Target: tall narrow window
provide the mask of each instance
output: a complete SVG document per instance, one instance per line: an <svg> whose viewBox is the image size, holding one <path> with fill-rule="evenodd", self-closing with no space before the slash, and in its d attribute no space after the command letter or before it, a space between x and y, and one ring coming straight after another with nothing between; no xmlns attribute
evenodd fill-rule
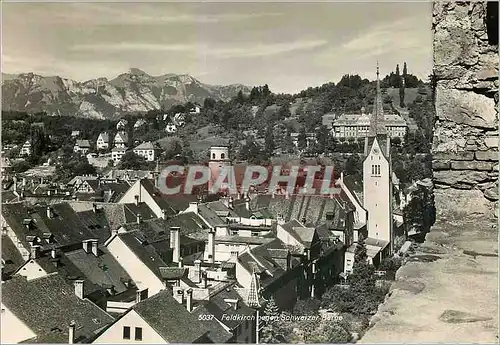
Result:
<svg viewBox="0 0 500 345"><path fill-rule="evenodd" d="M126 326L124 326L123 329L123 339L130 339L130 327Z"/></svg>
<svg viewBox="0 0 500 345"><path fill-rule="evenodd" d="M142 340L142 328L140 327L136 327L135 330L135 340Z"/></svg>

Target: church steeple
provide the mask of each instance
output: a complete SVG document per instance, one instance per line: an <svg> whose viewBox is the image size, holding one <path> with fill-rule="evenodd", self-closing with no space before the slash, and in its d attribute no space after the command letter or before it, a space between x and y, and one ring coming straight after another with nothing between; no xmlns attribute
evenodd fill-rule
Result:
<svg viewBox="0 0 500 345"><path fill-rule="evenodd" d="M370 137L375 137L379 135L387 135L387 131L385 126L384 119L383 102L380 88L379 71L378 60L377 63L377 70L376 75L377 73L376 88L376 95L374 103L373 113L371 117L370 123L370 127L368 135Z"/></svg>

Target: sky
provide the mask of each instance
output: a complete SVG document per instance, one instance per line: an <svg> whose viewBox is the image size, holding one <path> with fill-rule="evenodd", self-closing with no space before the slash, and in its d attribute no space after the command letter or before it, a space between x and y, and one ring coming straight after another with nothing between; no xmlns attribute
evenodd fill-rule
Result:
<svg viewBox="0 0 500 345"><path fill-rule="evenodd" d="M428 2L338 3L103 3L2 3L2 73L22 73L33 72L44 76L55 75L82 81L98 77L112 78L133 68L138 68L153 76L170 73L189 74L205 83L221 85L239 83L251 86L267 84L273 92L294 93L311 86L318 86L327 82L338 82L343 74L358 74L371 80L375 79L376 64L378 60L382 77L394 70L396 65L407 61L408 72L425 79L432 71L432 35L431 30L432 4Z"/></svg>

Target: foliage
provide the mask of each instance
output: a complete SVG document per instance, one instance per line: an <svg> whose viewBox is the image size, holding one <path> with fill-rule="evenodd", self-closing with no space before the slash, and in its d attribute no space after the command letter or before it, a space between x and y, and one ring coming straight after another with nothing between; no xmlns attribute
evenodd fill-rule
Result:
<svg viewBox="0 0 500 345"><path fill-rule="evenodd" d="M355 263L364 262L368 259L366 246L365 243L364 236L361 234L359 234L358 241L356 245L355 252L354 261Z"/></svg>
<svg viewBox="0 0 500 345"><path fill-rule="evenodd" d="M388 279L394 280L395 278L396 272L401 266L401 259L397 257L388 257L384 259L383 259L381 263L380 262L379 270L384 271L386 271L386 275L385 278Z"/></svg>
<svg viewBox="0 0 500 345"><path fill-rule="evenodd" d="M263 157L262 149L260 147L252 137L248 138L246 142L241 148L239 154L239 159L246 161L247 161L252 164L258 164L262 161Z"/></svg>
<svg viewBox="0 0 500 345"><path fill-rule="evenodd" d="M82 156L78 154L71 154L71 155L63 157L56 166L56 180L67 180L76 175L96 174L96 171L95 167L89 164L87 159L82 159Z"/></svg>
<svg viewBox="0 0 500 345"><path fill-rule="evenodd" d="M12 164L10 170L15 173L20 173L24 172L33 167L33 165L28 162L24 160L20 160L22 161L18 161Z"/></svg>
<svg viewBox="0 0 500 345"><path fill-rule="evenodd" d="M304 151L307 147L307 135L304 127L302 127L298 135L297 140L297 146L300 151Z"/></svg>
<svg viewBox="0 0 500 345"><path fill-rule="evenodd" d="M149 162L144 158L138 155L132 151L127 151L122 157L122 158L119 164L119 168L122 169L129 169L140 170L151 169L152 162Z"/></svg>

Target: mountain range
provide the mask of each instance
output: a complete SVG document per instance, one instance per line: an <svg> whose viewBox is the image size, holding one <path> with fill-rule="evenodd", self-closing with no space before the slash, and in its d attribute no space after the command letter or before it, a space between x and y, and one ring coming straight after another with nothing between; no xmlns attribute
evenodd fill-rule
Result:
<svg viewBox="0 0 500 345"><path fill-rule="evenodd" d="M209 98L226 101L235 96L240 90L245 94L250 93L250 88L240 84L235 84L223 86L205 84L189 75L168 74L159 76L152 76L139 69L133 68L111 80L103 77L81 82L56 76L42 76L32 73L23 73L18 75L8 74L2 74L2 109L32 113L45 111L49 116L74 116L104 119L116 119L127 113L145 112L188 102L203 103L204 99Z"/></svg>

